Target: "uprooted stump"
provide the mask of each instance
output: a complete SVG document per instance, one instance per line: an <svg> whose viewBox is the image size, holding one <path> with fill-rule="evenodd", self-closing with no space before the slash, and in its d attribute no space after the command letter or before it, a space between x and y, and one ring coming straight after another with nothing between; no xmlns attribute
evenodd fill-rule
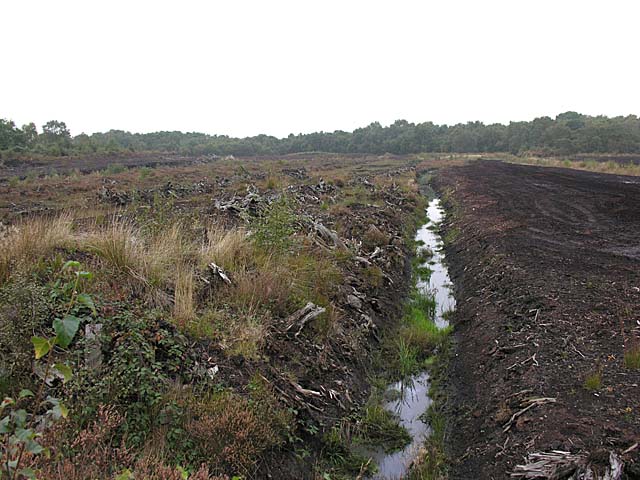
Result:
<svg viewBox="0 0 640 480"><path fill-rule="evenodd" d="M331 230L321 223L317 222L314 225L314 229L317 234L325 243L334 245L333 247L341 248L345 248L344 244L335 231Z"/></svg>
<svg viewBox="0 0 640 480"><path fill-rule="evenodd" d="M288 326L285 330L285 332L289 332L295 325L299 325L297 332L295 333L295 337L298 337L306 325L308 323L326 311L326 308L315 305L313 302L308 302L304 307L291 314L285 321Z"/></svg>
<svg viewBox="0 0 640 480"><path fill-rule="evenodd" d="M608 457L605 462L595 462L591 456L556 450L549 452L530 453L527 457L527 464L517 465L511 474L511 478L532 479L552 479L583 480L618 480L622 478L624 463L618 455L613 452L608 452Z"/></svg>

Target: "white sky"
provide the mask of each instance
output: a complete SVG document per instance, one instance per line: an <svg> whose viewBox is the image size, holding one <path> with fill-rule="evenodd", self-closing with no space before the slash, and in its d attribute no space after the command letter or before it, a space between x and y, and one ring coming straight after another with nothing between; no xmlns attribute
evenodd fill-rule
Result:
<svg viewBox="0 0 640 480"><path fill-rule="evenodd" d="M0 117L11 118L19 125L33 120L39 127L50 119L64 120L74 134L119 129L134 131L181 130L244 136L262 133L280 136L298 132L352 130L378 120L385 125L401 118L414 122L454 123L475 120L506 123L575 109L583 113L615 115L640 114L639 63L640 2L636 0L489 0L383 1L327 0L189 1L96 0L66 1L0 0Z"/></svg>

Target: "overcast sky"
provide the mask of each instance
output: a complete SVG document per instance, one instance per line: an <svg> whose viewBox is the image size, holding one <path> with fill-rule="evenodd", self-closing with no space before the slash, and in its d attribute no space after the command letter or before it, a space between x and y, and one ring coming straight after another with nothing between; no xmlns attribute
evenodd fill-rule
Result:
<svg viewBox="0 0 640 480"><path fill-rule="evenodd" d="M177 130L245 136L263 133L279 136L300 132L350 130L378 121L385 125L402 118L412 122L431 121L450 124L475 120L505 123L573 110L589 114L623 115L640 112L639 1L535 0L312 1L308 0L144 1L59 1L3 0L0 5L0 117L10 118L20 125L33 120L39 127L50 119L64 120L74 134L120 129L138 132Z"/></svg>

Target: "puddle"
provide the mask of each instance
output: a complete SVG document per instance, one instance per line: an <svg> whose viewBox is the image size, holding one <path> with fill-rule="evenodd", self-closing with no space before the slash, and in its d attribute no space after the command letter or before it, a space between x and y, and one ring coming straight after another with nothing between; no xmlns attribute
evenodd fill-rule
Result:
<svg viewBox="0 0 640 480"><path fill-rule="evenodd" d="M382 448L367 453L378 466L378 473L369 479L374 480L383 480L402 479L407 473L411 463L431 431L430 426L422 418L432 401L428 395L429 387L429 374L423 371L406 382L399 382L389 385L385 393L385 398L396 398L384 403L385 408L397 415L400 424L406 428L412 437L412 442L402 450L387 454ZM427 266L433 271L428 282L418 280L417 287L421 292L434 295L436 302L436 312L434 320L441 329L449 325L444 313L455 309L455 300L452 294L452 287L448 271L444 263L443 243L435 227L442 221L444 214L439 199L435 198L428 204L427 213L429 221L418 230L415 238L425 243L417 248L433 251L433 257L420 266Z"/></svg>

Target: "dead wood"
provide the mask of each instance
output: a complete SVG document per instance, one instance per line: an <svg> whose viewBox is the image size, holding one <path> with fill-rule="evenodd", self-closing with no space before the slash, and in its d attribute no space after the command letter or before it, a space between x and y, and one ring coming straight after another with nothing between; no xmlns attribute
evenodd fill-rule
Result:
<svg viewBox="0 0 640 480"><path fill-rule="evenodd" d="M518 417L525 413L532 408L536 406L543 405L549 403L555 403L557 398L544 397L539 398L535 398L526 400L520 405L527 405L519 411L513 414L509 421L503 426L503 432L506 433L512 426Z"/></svg>
<svg viewBox="0 0 640 480"><path fill-rule="evenodd" d="M299 324L299 328L294 337L298 337L306 324L326 311L326 308L315 305L313 302L309 302L303 307L292 314L284 321L288 326L286 327L285 332L289 332L296 324Z"/></svg>
<svg viewBox="0 0 640 480"><path fill-rule="evenodd" d="M530 453L527 457L527 464L517 465L511 474L511 478L558 480L562 479L573 480L618 480L622 478L624 463L615 452L608 452L608 464L602 473L602 465L598 465L596 469L587 454L574 454L565 451L555 450L549 452Z"/></svg>

